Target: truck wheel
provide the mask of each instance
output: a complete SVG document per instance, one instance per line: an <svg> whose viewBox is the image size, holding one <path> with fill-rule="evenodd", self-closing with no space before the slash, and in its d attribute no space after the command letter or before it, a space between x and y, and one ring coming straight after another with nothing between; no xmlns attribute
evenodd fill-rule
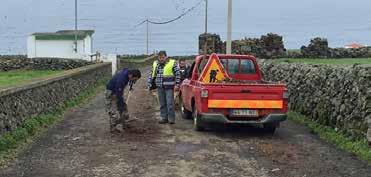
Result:
<svg viewBox="0 0 371 177"><path fill-rule="evenodd" d="M179 110L181 111L181 115L183 119L191 119L192 117L192 112L187 110L187 109L184 108L184 106L182 98L180 96L179 101Z"/></svg>
<svg viewBox="0 0 371 177"><path fill-rule="evenodd" d="M264 131L268 133L273 135L274 134L276 129L278 125L273 123L266 123L268 124L264 124L263 127Z"/></svg>
<svg viewBox="0 0 371 177"><path fill-rule="evenodd" d="M179 103L178 107L180 111L180 115L181 114L183 119L188 119L192 118L192 112L187 110L188 109L184 108L184 106L183 101L181 96L179 96Z"/></svg>
<svg viewBox="0 0 371 177"><path fill-rule="evenodd" d="M193 115L194 125L194 129L197 131L203 131L205 129L202 124L202 122L198 113L197 107L196 109L194 106L193 111Z"/></svg>

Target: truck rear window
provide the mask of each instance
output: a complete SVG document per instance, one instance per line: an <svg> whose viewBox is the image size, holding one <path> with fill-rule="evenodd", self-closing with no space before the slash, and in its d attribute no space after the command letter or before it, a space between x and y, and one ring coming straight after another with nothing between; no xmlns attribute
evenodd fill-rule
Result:
<svg viewBox="0 0 371 177"><path fill-rule="evenodd" d="M240 68L240 73L243 74L255 74L256 72L254 63L250 60L239 60L241 61Z"/></svg>
<svg viewBox="0 0 371 177"><path fill-rule="evenodd" d="M252 60L246 59L222 59L220 60L223 66L227 71L227 73L232 75L237 74L256 74L256 71L255 66ZM198 68L198 74L200 74L203 70L208 60L201 60L201 61Z"/></svg>
<svg viewBox="0 0 371 177"><path fill-rule="evenodd" d="M223 65L227 70L228 74L255 74L256 72L254 62L253 64L252 60L244 59L222 59L221 62Z"/></svg>

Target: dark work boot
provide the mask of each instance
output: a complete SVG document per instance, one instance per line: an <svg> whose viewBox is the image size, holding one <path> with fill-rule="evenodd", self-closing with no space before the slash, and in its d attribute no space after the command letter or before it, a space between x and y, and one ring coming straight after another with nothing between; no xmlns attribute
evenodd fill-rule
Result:
<svg viewBox="0 0 371 177"><path fill-rule="evenodd" d="M119 134L121 131L117 129L116 125L115 127L111 127L110 129L110 133L113 134Z"/></svg>
<svg viewBox="0 0 371 177"><path fill-rule="evenodd" d="M163 119L158 122L160 124L164 124L168 123L168 120L167 119Z"/></svg>

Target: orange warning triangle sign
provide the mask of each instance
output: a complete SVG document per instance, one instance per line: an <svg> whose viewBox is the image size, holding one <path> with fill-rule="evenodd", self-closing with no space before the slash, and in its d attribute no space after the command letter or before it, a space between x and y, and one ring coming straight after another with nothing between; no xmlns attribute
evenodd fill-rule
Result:
<svg viewBox="0 0 371 177"><path fill-rule="evenodd" d="M220 59L219 58L216 54L212 54L209 59L208 62L204 68L204 69L201 74L200 81L206 83L214 83L219 81L223 81L224 79L229 78L228 73L227 75L226 71L221 63Z"/></svg>

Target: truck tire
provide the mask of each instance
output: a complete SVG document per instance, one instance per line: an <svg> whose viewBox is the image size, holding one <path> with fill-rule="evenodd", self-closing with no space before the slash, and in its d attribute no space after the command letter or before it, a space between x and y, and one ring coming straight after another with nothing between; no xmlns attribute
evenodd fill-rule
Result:
<svg viewBox="0 0 371 177"><path fill-rule="evenodd" d="M274 134L276 129L278 126L277 124L273 123L267 123L263 125L263 128L265 132L273 135Z"/></svg>
<svg viewBox="0 0 371 177"><path fill-rule="evenodd" d="M203 131L205 129L203 125L203 123L199 116L197 108L194 108L197 106L194 106L193 109L193 116L194 126L194 130L199 131Z"/></svg>
<svg viewBox="0 0 371 177"><path fill-rule="evenodd" d="M184 106L183 101L181 97L179 97L179 109L181 113L182 118L185 119L191 119L192 117L192 112L187 110Z"/></svg>

